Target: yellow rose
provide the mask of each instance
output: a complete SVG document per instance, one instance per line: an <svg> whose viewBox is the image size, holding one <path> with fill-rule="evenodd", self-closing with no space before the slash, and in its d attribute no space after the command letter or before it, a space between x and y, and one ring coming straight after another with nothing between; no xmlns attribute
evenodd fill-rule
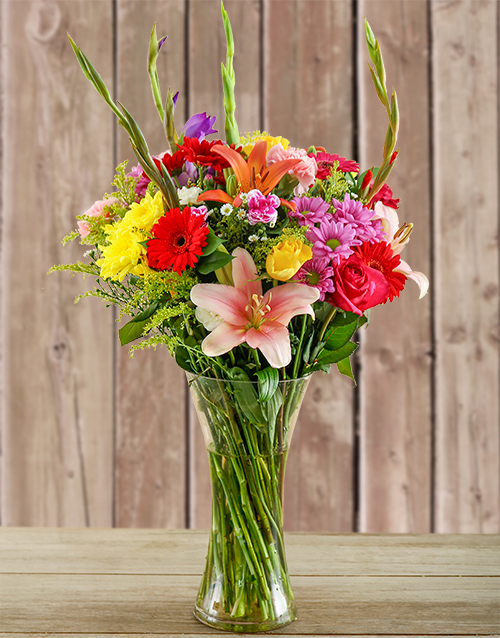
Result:
<svg viewBox="0 0 500 638"><path fill-rule="evenodd" d="M287 281L293 277L305 262L312 258L312 250L300 240L294 239L287 239L274 247L266 258L266 269L271 278L281 281Z"/></svg>

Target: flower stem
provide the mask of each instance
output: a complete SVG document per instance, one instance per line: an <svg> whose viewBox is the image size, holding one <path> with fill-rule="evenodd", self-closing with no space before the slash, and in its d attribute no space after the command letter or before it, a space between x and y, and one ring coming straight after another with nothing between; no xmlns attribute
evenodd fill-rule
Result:
<svg viewBox="0 0 500 638"><path fill-rule="evenodd" d="M303 316L301 331L300 339L295 358L293 370L293 378L297 378L302 352L302 346L306 328L307 320L307 316L305 313Z"/></svg>
<svg viewBox="0 0 500 638"><path fill-rule="evenodd" d="M337 308L332 306L332 307L324 321L320 331L318 341L321 342L328 326L331 321L335 316L338 310Z"/></svg>

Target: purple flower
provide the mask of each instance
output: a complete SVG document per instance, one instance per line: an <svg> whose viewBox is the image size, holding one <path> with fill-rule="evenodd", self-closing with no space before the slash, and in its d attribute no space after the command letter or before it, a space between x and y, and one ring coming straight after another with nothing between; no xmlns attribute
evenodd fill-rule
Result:
<svg viewBox="0 0 500 638"><path fill-rule="evenodd" d="M296 211L289 211L288 216L297 218L300 226L309 225L320 222L331 206L320 197L296 197L292 200L296 205Z"/></svg>
<svg viewBox="0 0 500 638"><path fill-rule="evenodd" d="M328 259L314 258L302 264L303 265L294 277L294 280L316 288L320 291L320 300L324 301L326 293L333 293L335 289L333 277L334 277L334 269L330 264Z"/></svg>
<svg viewBox="0 0 500 638"><path fill-rule="evenodd" d="M349 193L346 192L343 203L333 198L332 203L337 211L333 217L335 221L343 221L355 228L356 234L356 238L363 242L375 242L384 241L385 235L380 220L371 220L375 212L363 206L361 202L355 200L351 200Z"/></svg>
<svg viewBox="0 0 500 638"><path fill-rule="evenodd" d="M158 43L158 52L160 51L163 45L167 38L167 36L164 36Z"/></svg>
<svg viewBox="0 0 500 638"><path fill-rule="evenodd" d="M197 181L198 177L198 171L194 164L187 161L184 165L184 169L178 176L178 182L181 187L187 186L189 181L193 182L193 183Z"/></svg>
<svg viewBox="0 0 500 638"><path fill-rule="evenodd" d="M248 192L247 197L248 208L247 219L251 226L260 222L274 225L277 219L278 213L278 208L280 204L280 199L275 195L270 194L266 197L258 189L253 189Z"/></svg>
<svg viewBox="0 0 500 638"><path fill-rule="evenodd" d="M206 136L218 132L212 128L217 116L207 116L206 112L194 115L193 115L186 123L183 129L184 137L196 137L201 141L205 139Z"/></svg>
<svg viewBox="0 0 500 638"><path fill-rule="evenodd" d="M142 199L145 196L150 180L143 172L142 166L138 165L132 168L130 172L125 175L129 177L139 178L134 189L134 191L138 198Z"/></svg>
<svg viewBox="0 0 500 638"><path fill-rule="evenodd" d="M361 245L363 242L356 238L356 228L343 220L337 221L333 219L324 218L319 227L313 227L305 233L306 238L313 243L313 258L326 258L329 260L335 259L338 264L341 257L349 257L353 252L350 247L356 245Z"/></svg>

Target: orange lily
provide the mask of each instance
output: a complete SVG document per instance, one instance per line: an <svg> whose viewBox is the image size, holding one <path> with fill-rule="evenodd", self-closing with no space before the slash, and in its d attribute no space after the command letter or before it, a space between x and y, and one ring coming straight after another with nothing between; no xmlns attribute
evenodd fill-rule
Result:
<svg viewBox="0 0 500 638"><path fill-rule="evenodd" d="M198 202L205 201L215 201L239 206L242 201L239 193L247 193L253 189L259 190L265 195L269 194L279 182L281 178L299 163L301 159L290 159L277 162L266 168L267 141L259 141L255 145L247 161L236 151L230 147L219 145L213 147L212 151L218 153L228 161L234 172L240 187L238 195L234 198L221 189L207 191L198 197ZM291 205L286 200L282 200L287 205Z"/></svg>

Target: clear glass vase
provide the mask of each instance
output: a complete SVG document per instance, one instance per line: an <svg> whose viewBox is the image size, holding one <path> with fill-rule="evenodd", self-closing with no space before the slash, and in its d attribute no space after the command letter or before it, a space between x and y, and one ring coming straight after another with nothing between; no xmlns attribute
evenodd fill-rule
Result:
<svg viewBox="0 0 500 638"><path fill-rule="evenodd" d="M270 394L251 381L225 381L188 374L188 382L205 440L209 459L212 493L212 521L206 565L193 614L202 622L218 629L239 632L269 631L290 623L296 618L296 610L287 567L283 536L283 486L286 460L290 442L302 400L310 377L281 382Z"/></svg>

